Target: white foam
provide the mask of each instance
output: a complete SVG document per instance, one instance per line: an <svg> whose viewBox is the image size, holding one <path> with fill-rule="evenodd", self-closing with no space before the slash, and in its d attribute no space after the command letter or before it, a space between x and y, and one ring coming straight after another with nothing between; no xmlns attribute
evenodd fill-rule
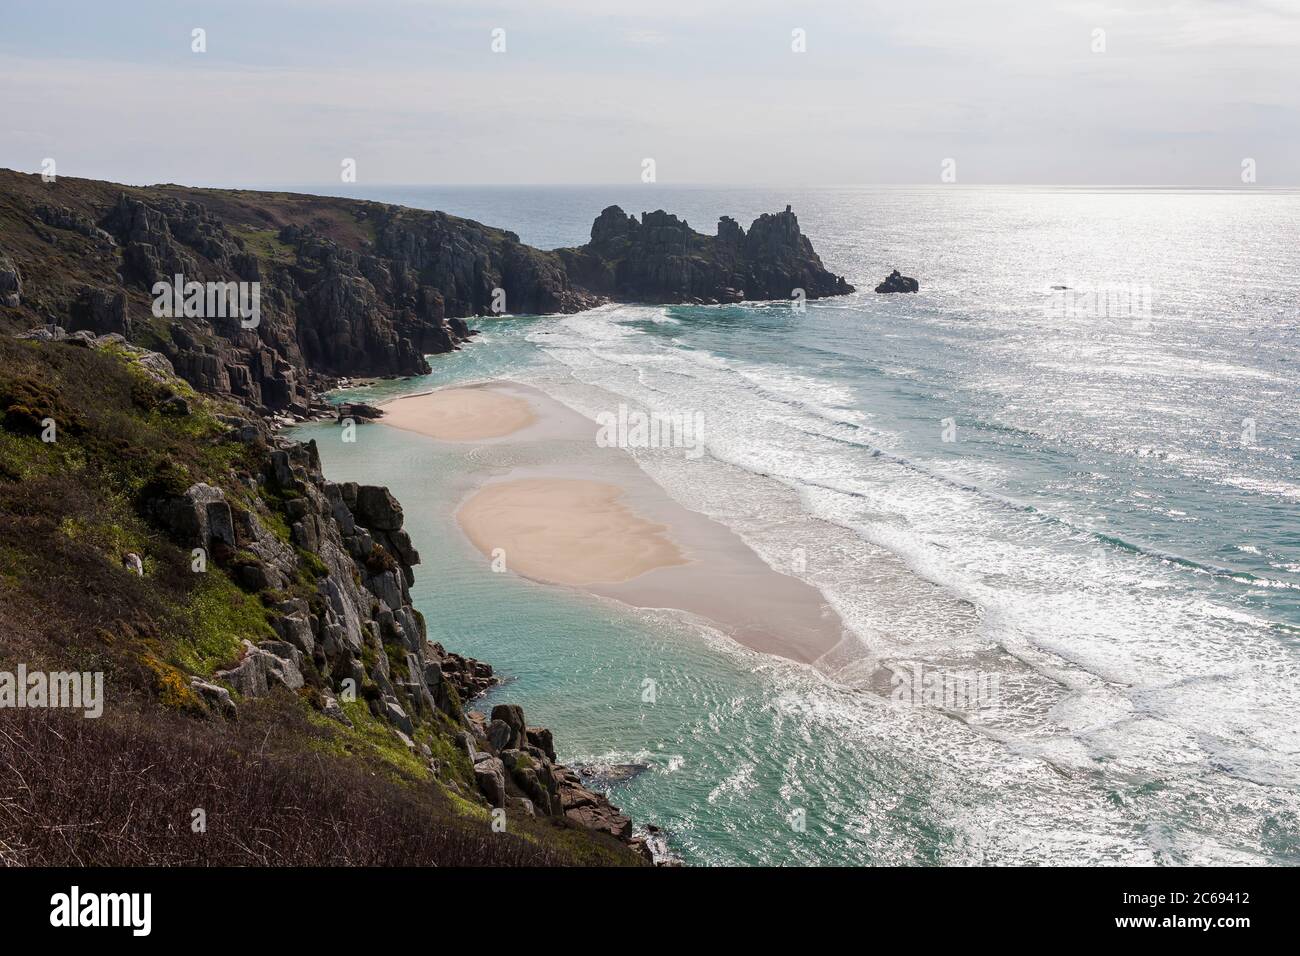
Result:
<svg viewBox="0 0 1300 956"><path fill-rule="evenodd" d="M876 657L936 661L979 658L1017 680L1005 722L985 728L980 761L993 769L1011 753L1067 774L1098 772L1106 761L1158 776L1192 765L1222 764L1228 775L1277 783L1296 767L1277 752L1297 749L1275 721L1238 720L1229 735L1208 733L1205 724L1204 688L1295 668L1290 653L1275 642L1268 621L1188 590L1179 568L1150 556L1100 546L1092 535L979 490L1004 476L996 463L929 462L888 452L899 438L879 425L845 384L809 372L736 360L684 344L631 333L619 323L655 315L655 309L624 308L567 319L569 342L541 336L537 342L568 374L542 373L544 388L588 414L615 399L654 409L706 408L709 455L695 462L672 454L638 453L640 465L681 502L730 525L775 568L789 571L791 550L802 547L808 559L802 575L820 587ZM1009 808L1039 822L1038 844L1018 847L1028 857L1050 860L1054 848L1078 858L1151 861L1167 850L1158 836L1117 826L1107 836L1095 793L1079 783L1055 820L1024 791L1001 810L988 806L961 815L970 831L966 859L988 860L994 849L979 833L996 831ZM796 699L779 694L773 704L813 726L834 720L837 734L866 720L864 735L879 734L878 713L863 711L862 699L826 698L801 680ZM1262 680L1253 692L1261 713L1286 713L1295 706L1297 681ZM949 719L936 739L946 761L973 744ZM745 790L754 769L742 764L709 795L712 801ZM1038 776L1012 758L1013 775ZM1171 690L1188 678L1203 682L1195 689ZM1189 778L1187 794L1207 785L1201 778ZM1135 710L1143 713L1141 734L1133 723Z"/></svg>

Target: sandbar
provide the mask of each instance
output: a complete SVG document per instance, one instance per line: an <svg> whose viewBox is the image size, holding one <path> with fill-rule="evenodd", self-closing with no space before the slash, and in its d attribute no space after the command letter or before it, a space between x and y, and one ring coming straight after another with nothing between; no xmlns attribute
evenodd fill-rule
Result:
<svg viewBox="0 0 1300 956"><path fill-rule="evenodd" d="M383 404L383 424L424 435L441 441L470 442L499 438L515 433L535 423L538 417L527 400L492 388L471 386L444 388L422 394L399 398Z"/></svg>

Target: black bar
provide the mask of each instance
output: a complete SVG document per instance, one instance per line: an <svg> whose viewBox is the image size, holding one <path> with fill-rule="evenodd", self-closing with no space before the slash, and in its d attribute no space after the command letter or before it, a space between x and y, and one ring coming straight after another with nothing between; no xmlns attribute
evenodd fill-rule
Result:
<svg viewBox="0 0 1300 956"><path fill-rule="evenodd" d="M1295 925L1290 908L1294 871L1249 869L734 869L706 868L606 870L338 869L66 869L0 870L0 907L6 929L24 939L32 933L92 940L240 943L287 931L296 942L389 942L404 938L469 942L479 919L501 930L514 919L541 918L541 926L563 926L593 940L617 940L648 919L685 932L686 922L760 930L767 925L840 925L851 934L886 932L888 927L910 927L925 943L1025 939L1063 943L1096 938L1186 942L1197 939L1228 943L1289 938ZM149 893L149 936L135 937L130 927L52 927L54 894L69 894L75 885L83 902L88 894Z"/></svg>

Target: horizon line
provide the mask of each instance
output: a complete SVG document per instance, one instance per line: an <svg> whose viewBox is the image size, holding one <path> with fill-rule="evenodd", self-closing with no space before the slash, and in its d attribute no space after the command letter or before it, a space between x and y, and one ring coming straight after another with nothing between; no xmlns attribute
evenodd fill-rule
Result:
<svg viewBox="0 0 1300 956"><path fill-rule="evenodd" d="M766 189L962 188L1064 189L1163 190L1279 191L1300 189L1300 182L1293 184L1143 183L1031 182L957 182L953 183L911 182L804 183L796 182L726 182L692 181L646 183L609 181L587 182L437 182L389 181L338 183L327 181L265 181L254 183L220 184L208 183L200 184L171 181L128 181L60 173L57 178L77 179L110 183L137 188L174 186L197 189L271 191L311 189L370 188L413 188L546 189L623 187L651 191L660 188ZM5 167L0 168L21 175L41 176L41 172Z"/></svg>

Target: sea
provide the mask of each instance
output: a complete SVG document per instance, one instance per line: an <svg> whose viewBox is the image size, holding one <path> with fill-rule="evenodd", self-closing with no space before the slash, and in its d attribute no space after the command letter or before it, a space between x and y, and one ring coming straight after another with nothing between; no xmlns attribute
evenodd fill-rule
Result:
<svg viewBox="0 0 1300 956"><path fill-rule="evenodd" d="M662 827L672 852L687 865L1300 864L1300 191L1249 189L966 187L737 188L636 184L623 187L347 187L335 193L444 211L508 229L542 249L582 244L601 209L669 210L710 235L723 214L743 224L789 204L826 266L858 286L856 294L823 300L708 306L609 305L571 316L481 317L471 345L431 359L431 375L346 391L348 399L375 400L457 383L505 379L536 386L588 417L619 409L704 416L704 455L669 447L627 450L673 499L734 529L770 566L815 584L851 630L844 649L814 668L744 649L705 622L632 607L494 572L458 529L452 512L476 474L476 449L369 424L348 444L335 424L306 424L295 433L317 441L328 478L388 485L405 507L407 526L422 557L412 594L436 642L491 663L506 681L476 707L510 700L554 734L562 761L605 771L613 801L640 823ZM920 281L919 294L876 295L872 288L894 268Z"/></svg>

